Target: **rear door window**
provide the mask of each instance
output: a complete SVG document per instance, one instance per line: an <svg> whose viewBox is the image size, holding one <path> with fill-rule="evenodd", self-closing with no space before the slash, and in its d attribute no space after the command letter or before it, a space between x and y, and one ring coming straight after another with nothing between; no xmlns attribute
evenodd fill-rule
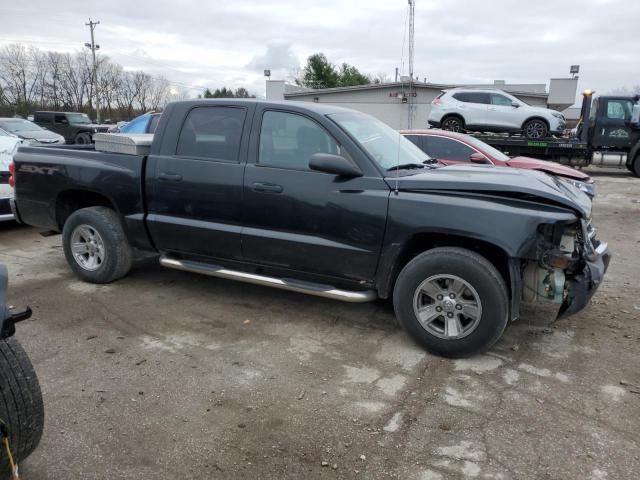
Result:
<svg viewBox="0 0 640 480"><path fill-rule="evenodd" d="M431 156L437 159L458 161L465 162L469 162L471 154L476 152L475 150L468 146L454 139L443 137L433 136L429 136L424 138L427 144L427 153Z"/></svg>
<svg viewBox="0 0 640 480"><path fill-rule="evenodd" d="M489 104L490 100L490 96L488 93L480 92L457 92L452 96L456 99L462 102L468 103L483 104Z"/></svg>
<svg viewBox="0 0 640 480"><path fill-rule="evenodd" d="M67 117L63 114L55 114L54 117L54 123L59 124L67 124L68 122Z"/></svg>
<svg viewBox="0 0 640 480"><path fill-rule="evenodd" d="M189 112L182 127L178 141L176 155L190 157L220 161L237 162L239 154L242 132L246 115L246 109L241 107L219 107L196 107Z"/></svg>

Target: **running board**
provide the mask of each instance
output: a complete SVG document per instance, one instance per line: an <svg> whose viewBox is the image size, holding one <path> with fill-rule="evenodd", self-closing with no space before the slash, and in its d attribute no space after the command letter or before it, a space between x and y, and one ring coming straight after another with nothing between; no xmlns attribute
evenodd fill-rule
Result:
<svg viewBox="0 0 640 480"><path fill-rule="evenodd" d="M312 295L354 303L360 303L372 301L378 297L374 290L354 291L337 289L331 286L291 279L283 279L227 269L219 266L186 260L170 258L164 256L159 259L162 266L179 270L234 280Z"/></svg>

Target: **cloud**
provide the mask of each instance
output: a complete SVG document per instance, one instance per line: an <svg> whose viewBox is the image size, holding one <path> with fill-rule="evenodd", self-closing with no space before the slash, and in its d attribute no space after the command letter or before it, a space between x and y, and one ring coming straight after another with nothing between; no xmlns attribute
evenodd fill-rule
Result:
<svg viewBox="0 0 640 480"><path fill-rule="evenodd" d="M266 69L285 71L288 72L300 68L300 59L292 52L292 42L287 42L275 41L268 43L264 54L254 56L246 65L246 68L255 71L262 71Z"/></svg>
<svg viewBox="0 0 640 480"><path fill-rule="evenodd" d="M396 66L407 71L407 47L405 37L407 2L383 0L285 0L229 2L205 2L193 0L152 0L92 2L88 11L86 0L67 0L51 12L50 0L31 0L27 2L3 2L0 46L17 40L46 49L64 51L80 50L89 37L86 14L101 22L96 31L96 40L101 46L100 52L129 69L140 69L165 76L174 83L196 87L247 87L258 93L264 92L263 69L270 68L274 76L286 77L312 53L324 52L333 64L348 62L366 73L384 72L393 79ZM513 0L482 2L475 0L420 0L416 5L415 74L432 82L453 83L489 82L496 78L509 82L543 83L554 77L567 76L570 64L581 64L579 88L592 88L603 94L619 87L636 85L640 76L640 64L637 60L637 20L640 16L640 2L617 0L539 0L534 6Z"/></svg>

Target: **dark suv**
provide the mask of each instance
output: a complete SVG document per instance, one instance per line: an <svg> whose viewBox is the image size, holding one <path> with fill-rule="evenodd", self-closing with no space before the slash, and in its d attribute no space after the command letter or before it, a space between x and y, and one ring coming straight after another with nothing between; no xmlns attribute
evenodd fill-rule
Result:
<svg viewBox="0 0 640 480"><path fill-rule="evenodd" d="M65 137L65 141L69 144L87 144L92 143L92 137L93 133L108 131L108 126L97 125L93 123L87 114L76 112L63 112L41 111L34 113L34 122L39 125L49 130L57 133Z"/></svg>

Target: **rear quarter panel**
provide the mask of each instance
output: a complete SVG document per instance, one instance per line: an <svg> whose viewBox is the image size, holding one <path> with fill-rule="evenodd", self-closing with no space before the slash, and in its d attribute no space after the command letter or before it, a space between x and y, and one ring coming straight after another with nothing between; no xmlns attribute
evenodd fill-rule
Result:
<svg viewBox="0 0 640 480"><path fill-rule="evenodd" d="M55 148L31 147L21 147L15 157L16 171L16 201L22 220L28 224L54 230L61 229L56 220L56 202L61 194L69 190L77 190L98 193L108 198L123 220L127 221L131 218L139 218L139 223L143 221L143 204L141 188L141 175L144 164L144 157L140 156L107 153L90 150L75 150Z"/></svg>

